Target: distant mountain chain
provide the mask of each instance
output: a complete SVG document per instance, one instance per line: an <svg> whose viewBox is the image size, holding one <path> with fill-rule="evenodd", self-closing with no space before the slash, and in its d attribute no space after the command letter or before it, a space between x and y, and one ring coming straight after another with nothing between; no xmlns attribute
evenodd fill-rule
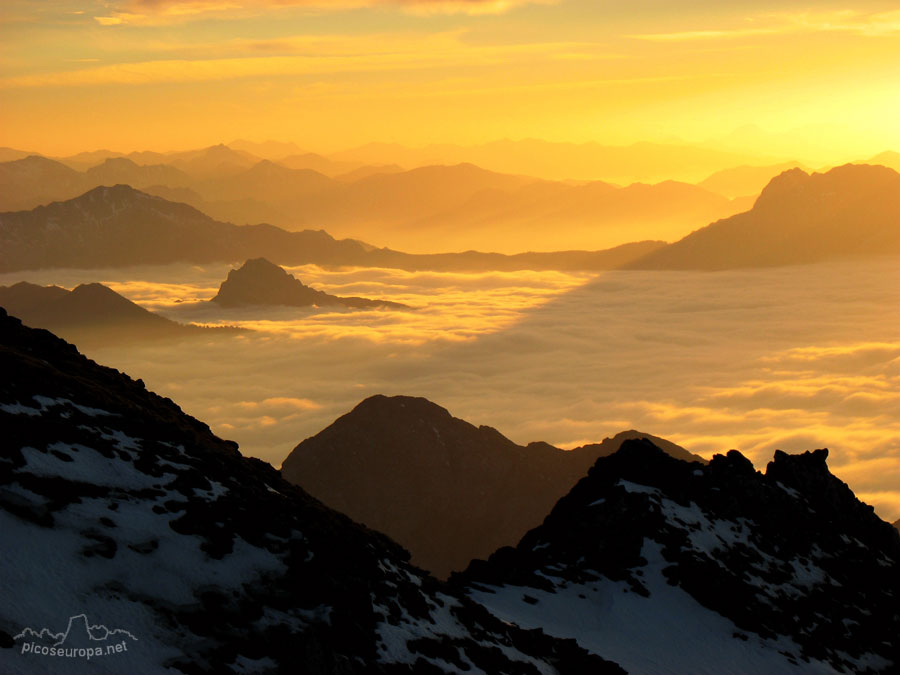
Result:
<svg viewBox="0 0 900 675"><path fill-rule="evenodd" d="M412 553L414 563L441 577L465 568L472 558L485 557L501 546L514 544L531 528L537 526L556 501L601 457L615 452L626 438L648 437L681 460L706 462L674 444L635 431L625 432L601 443L564 451L542 442L518 446L491 427L477 427L451 416L447 410L423 398L375 396L366 400L317 435L303 441L283 460L282 475L331 507L392 537Z"/></svg>
<svg viewBox="0 0 900 675"><path fill-rule="evenodd" d="M269 225L239 226L215 220L190 206L147 194L125 185L96 188L76 198L25 211L0 213L0 272L51 267L106 267L174 262L235 262L263 256L277 265L327 264L463 271L539 269L724 269L797 264L900 253L899 221L900 173L880 165L845 165L818 175L793 168L772 179L749 210L702 227L670 245L648 239L600 251L574 250L510 255L474 252L414 255L349 239L335 239L322 230L291 232ZM354 184L367 195L362 201L375 217L392 220L398 208L408 208L409 194L417 194L430 171L470 172L466 167L431 167L411 172L375 175ZM553 202L557 213L568 210L574 219L589 210L578 195L597 194L604 199L632 193L636 202L667 210L674 202L658 201L660 191L682 192L677 184L664 183L654 186L632 186L621 189L599 184L566 187L565 195L552 186L541 186L546 202ZM515 241L528 239L527 231L508 232L489 189L468 203L459 201L467 180L457 176L437 182L449 186L444 202L465 210L468 226ZM538 206L520 187L514 190L516 209L551 231L567 230ZM425 238L440 224L440 215L417 225ZM444 224L464 241L466 229L456 226L455 215ZM496 174L497 179L512 184L523 179ZM251 167L260 174L286 169L267 167ZM398 191L382 182L390 178L397 181ZM428 202L433 206L440 202L431 191ZM665 230L664 220L652 221ZM629 210L625 202L615 208ZM3 194L19 194L15 188Z"/></svg>
<svg viewBox="0 0 900 675"><path fill-rule="evenodd" d="M96 188L74 199L38 207L30 211L0 213L0 272L57 267L104 268L141 264L233 262L263 257L279 265L323 264L328 265L350 265L434 270L613 269L664 245L660 242L642 242L597 252L577 251L507 255L473 252L424 255L409 254L387 249L378 249L355 240L336 240L323 231L288 232L270 225L239 226L217 221L192 207L143 193L126 185Z"/></svg>
<svg viewBox="0 0 900 675"><path fill-rule="evenodd" d="M426 252L478 249L499 250L554 250L573 248L607 248L610 244L643 238L646 232L655 231L653 238L678 238L696 224L731 215L749 207L749 198L735 201L687 183L667 181L657 185L636 184L623 188L600 181L576 184L494 172L469 164L422 166L407 171L381 166L359 166L347 174L331 176L321 173L321 162L251 160L248 155L224 146L215 146L204 151L169 157L173 164L147 164L148 157L111 157L81 173L47 157L31 156L0 164L0 211L28 209L53 201L69 199L95 187L126 184L149 193L189 204L215 218L239 224L267 223L292 230L323 227L333 234L404 245L405 249Z"/></svg>
<svg viewBox="0 0 900 675"><path fill-rule="evenodd" d="M131 639L126 650L101 657L105 672L461 673L468 672L569 675L619 673L892 673L900 666L900 531L880 519L827 469L827 449L792 456L777 451L763 474L735 450L702 463L676 447L638 434L569 453L544 445L515 446L492 429L472 427L423 399L374 397L300 447L311 454L333 452L345 463L348 485L359 485L358 470L391 441L399 445L368 478L374 486L434 515L448 506L439 481L471 483L458 507L477 513L477 502L497 498L519 499L537 476L569 461L582 467L547 515L514 546L502 547L443 582L410 564L402 546L327 507L260 460L243 458L234 443L219 439L203 424L120 372L98 365L47 331L29 329L0 309L0 426L0 528L11 543L0 561L4 590L0 611L0 664L9 672L83 673L85 659L43 656L71 627L88 647L94 639L87 618ZM429 504L388 469L439 488ZM441 531L447 523L434 516L420 526ZM481 494L492 483L501 494Z"/></svg>

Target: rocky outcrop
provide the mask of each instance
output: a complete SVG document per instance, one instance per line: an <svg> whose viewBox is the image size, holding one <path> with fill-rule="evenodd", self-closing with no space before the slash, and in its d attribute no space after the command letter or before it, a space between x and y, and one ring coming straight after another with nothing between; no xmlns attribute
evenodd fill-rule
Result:
<svg viewBox="0 0 900 675"><path fill-rule="evenodd" d="M107 672L159 673L298 672L314 674L484 671L529 674L539 671L621 673L621 669L568 641L503 624L474 602L407 563L408 554L394 542L325 507L261 461L242 457L234 443L215 437L204 424L184 414L173 402L147 391L141 382L85 359L73 347L45 331L29 329L0 310L0 429L0 527L6 544L0 563L4 602L0 603L0 660L4 672L83 673L88 666ZM50 657L50 648L66 649L70 632L73 645L83 650L111 637L126 643L124 649L88 662L74 653L68 658Z"/></svg>
<svg viewBox="0 0 900 675"><path fill-rule="evenodd" d="M891 672L900 662L900 612L900 536L826 469L826 449L794 456L779 452L762 475L737 450L713 458L707 466L675 460L645 440L627 441L618 453L598 460L590 471L516 547L499 550L486 561L477 561L454 579L501 618L524 627L543 627L555 635L576 638L583 647L606 654L632 672L715 672L716 665L741 656L740 672L788 672L794 663L806 672ZM670 633L666 642L647 635L663 627ZM597 633L585 632L584 626L597 626Z"/></svg>
<svg viewBox="0 0 900 675"><path fill-rule="evenodd" d="M230 271L227 278L220 286L218 294L210 300L224 307L277 305L301 307L343 307L357 309L384 308L391 309L408 308L400 303L356 297L339 297L309 287L277 265L263 258L249 259L239 268Z"/></svg>
<svg viewBox="0 0 900 675"><path fill-rule="evenodd" d="M390 535L411 551L414 562L440 576L465 568L473 558L486 556L501 546L514 544L531 528L538 525L554 505L588 470L598 457L614 453L626 438L645 436L633 430L602 442L566 452L543 442L520 447L489 426L476 427L452 416L447 410L423 398L373 396L315 436L300 443L284 461L281 474L333 508ZM650 436L681 458L705 461L674 445Z"/></svg>

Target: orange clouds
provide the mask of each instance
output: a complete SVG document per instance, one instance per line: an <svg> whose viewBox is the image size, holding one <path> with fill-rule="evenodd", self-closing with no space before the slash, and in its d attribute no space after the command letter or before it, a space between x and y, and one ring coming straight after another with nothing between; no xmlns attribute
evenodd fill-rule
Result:
<svg viewBox="0 0 900 675"><path fill-rule="evenodd" d="M505 13L518 6L529 4L551 4L557 0L131 0L116 5L110 14L93 17L102 26L113 26L127 24L155 25L189 20L207 15L215 15L223 17L248 15L287 8L305 8L317 12L332 12L368 8L398 9L408 13L425 15L434 14L495 15Z"/></svg>

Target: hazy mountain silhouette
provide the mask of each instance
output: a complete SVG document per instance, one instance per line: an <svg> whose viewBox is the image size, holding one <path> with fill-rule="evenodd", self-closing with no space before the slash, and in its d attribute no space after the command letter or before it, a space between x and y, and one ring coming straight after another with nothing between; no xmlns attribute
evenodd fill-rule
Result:
<svg viewBox="0 0 900 675"><path fill-rule="evenodd" d="M359 162L334 160L317 153L297 153L279 158L276 162L288 168L298 170L312 170L328 176L334 176L355 170L364 165Z"/></svg>
<svg viewBox="0 0 900 675"><path fill-rule="evenodd" d="M759 267L900 254L900 173L882 166L847 165L810 175L797 168L784 172L769 183L758 198L752 210L714 223L627 266L640 269L702 269L713 270L746 267Z"/></svg>
<svg viewBox="0 0 900 675"><path fill-rule="evenodd" d="M446 164L470 162L494 171L525 174L549 180L577 179L610 181L615 183L656 182L670 179L693 182L723 168L751 163L765 163L765 158L742 152L724 151L692 145L642 142L624 146L612 146L595 143L561 143L532 139L502 140L467 147L447 144L410 148L398 144L374 143L332 154L331 159L372 164L393 162L410 167L432 164Z"/></svg>
<svg viewBox="0 0 900 675"><path fill-rule="evenodd" d="M385 164L383 165L365 165L350 171L332 176L338 181L350 183L376 175L398 173L405 171L402 167L396 164Z"/></svg>
<svg viewBox="0 0 900 675"><path fill-rule="evenodd" d="M112 187L99 187L67 202L57 202L28 211L0 213L0 271L62 267L97 268L178 262L229 262L262 256L278 264L297 265L310 263L373 266L426 270L609 269L620 266L662 246L662 242L641 242L603 251L572 251L512 255L470 252L455 254L416 255L372 247L353 240L336 240L323 231L290 232L268 225L238 226L217 221L186 204L172 202L133 189L124 184Z"/></svg>
<svg viewBox="0 0 900 675"><path fill-rule="evenodd" d="M140 189L153 185L164 185L174 188L185 188L192 183L192 179L189 175L173 166L164 164L148 165L140 165L129 159L123 157L107 158L103 163L88 169L85 173L85 178L92 186L124 184Z"/></svg>
<svg viewBox="0 0 900 675"><path fill-rule="evenodd" d="M239 672L251 669L314 675L472 671L524 675L539 672L621 674L623 670L569 642L504 624L467 597L409 564L407 552L390 540L323 506L262 461L242 457L234 443L214 437L207 426L120 372L96 364L47 331L29 329L0 309L0 423L3 432L0 457L0 530L22 544L5 547L2 562L4 596L0 608L0 642L5 672L19 658L23 668L62 675L77 675L98 668L106 672ZM70 617L69 606L84 612L71 618L63 647L90 644L93 630L86 618L129 631L137 640L127 653L103 656L103 661L24 655L10 630L34 624L38 617Z"/></svg>
<svg viewBox="0 0 900 675"><path fill-rule="evenodd" d="M81 346L92 346L161 339L208 335L210 331L229 332L237 330L233 328L211 328L180 324L148 311L100 283L82 284L70 291L56 286L39 286L24 281L8 287L0 286L0 305L32 327L48 329Z"/></svg>
<svg viewBox="0 0 900 675"><path fill-rule="evenodd" d="M751 206L742 201L732 201L697 186L670 181L653 185L633 184L623 188L603 182L592 182L581 185L542 182L529 184L513 191L482 190L469 200L445 212L394 229L414 235L423 231L449 248L471 245L481 248L500 241L507 247L521 240L543 249L595 246L611 240L624 241L650 238L676 240L701 223L731 215Z"/></svg>
<svg viewBox="0 0 900 675"><path fill-rule="evenodd" d="M778 450L763 475L737 451L715 456L707 465L678 461L644 439L627 441L616 454L598 459L588 473L515 548L502 549L455 578L500 618L523 627L542 628L555 635L577 639L581 646L615 660L630 672L793 672L792 663L802 672L895 672L900 660L900 619L893 599L900 594L900 535L827 470L827 449L790 456Z"/></svg>
<svg viewBox="0 0 900 675"><path fill-rule="evenodd" d="M227 146L233 149L245 152L264 159L277 160L287 156L297 154L301 152L301 148L292 142L285 142L272 140L268 140L263 142L255 142L243 139L239 139L228 143Z"/></svg>
<svg viewBox="0 0 900 675"><path fill-rule="evenodd" d="M301 205L311 196L333 187L334 183L330 178L316 171L308 169L290 169L268 160L263 160L248 168L217 179L198 184L196 188L207 200L216 200L246 198L277 205L292 204Z"/></svg>
<svg viewBox="0 0 900 675"><path fill-rule="evenodd" d="M364 401L320 433L300 443L284 461L281 474L333 508L388 534L410 550L415 563L440 576L465 567L473 558L486 556L501 546L514 544L527 530L539 524L552 507L599 457L615 452L626 438L646 435L627 431L603 442L566 452L543 442L520 447L491 427L477 427L451 416L447 410L423 398L374 396ZM705 461L674 445L662 442L680 457Z"/></svg>
<svg viewBox="0 0 900 675"><path fill-rule="evenodd" d="M796 161L792 161L766 166L743 166L726 169L716 172L699 182L698 186L729 198L734 198L748 196L757 196L761 191L772 179L785 171L795 168L799 168L805 171L809 171L807 167Z"/></svg>
<svg viewBox="0 0 900 675"><path fill-rule="evenodd" d="M32 152L24 151L12 148L4 147L0 147L0 162L8 162L26 158L26 157L37 154Z"/></svg>
<svg viewBox="0 0 900 675"><path fill-rule="evenodd" d="M84 175L59 162L36 155L32 155L21 159L0 163L0 209L5 211L25 209L57 199L70 199L85 191L87 183Z"/></svg>
<svg viewBox="0 0 900 675"><path fill-rule="evenodd" d="M339 306L356 309L373 308L403 309L408 307L400 303L356 297L339 297L309 287L277 265L263 258L249 259L239 268L230 271L226 280L222 282L217 295L210 300L224 307L234 307L260 305L280 305L301 307L316 306L322 307Z"/></svg>
<svg viewBox="0 0 900 675"><path fill-rule="evenodd" d="M896 171L900 171L900 153L893 151L885 151L871 158L865 162L866 164L881 165L894 169Z"/></svg>
<svg viewBox="0 0 900 675"><path fill-rule="evenodd" d="M898 519L898 520L894 522L894 527L900 530L900 519Z"/></svg>

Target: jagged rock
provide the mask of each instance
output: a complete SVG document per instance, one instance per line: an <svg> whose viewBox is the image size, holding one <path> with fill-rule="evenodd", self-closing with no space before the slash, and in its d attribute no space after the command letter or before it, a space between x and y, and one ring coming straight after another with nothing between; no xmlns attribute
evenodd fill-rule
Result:
<svg viewBox="0 0 900 675"><path fill-rule="evenodd" d="M618 453L598 460L586 476L554 508L542 525L529 532L514 549L504 549L453 578L501 619L578 640L580 645L617 661L630 672L794 672L794 663L804 672L894 672L900 661L900 536L826 469L827 450L792 456L779 452L762 475L736 450L716 457L706 466L675 460L645 440L627 441Z"/></svg>
<svg viewBox="0 0 900 675"><path fill-rule="evenodd" d="M573 643L501 623L476 603L407 563L408 555L399 545L329 509L286 481L268 464L241 456L235 444L213 436L206 426L120 372L99 366L47 331L29 329L0 309L0 529L5 540L0 565L0 671L82 673L86 671L150 673L299 672L312 674L454 672L464 669L532 675L537 672L622 673L621 669ZM124 650L91 661L38 654L24 646L66 648L69 636L79 649L120 640Z"/></svg>

